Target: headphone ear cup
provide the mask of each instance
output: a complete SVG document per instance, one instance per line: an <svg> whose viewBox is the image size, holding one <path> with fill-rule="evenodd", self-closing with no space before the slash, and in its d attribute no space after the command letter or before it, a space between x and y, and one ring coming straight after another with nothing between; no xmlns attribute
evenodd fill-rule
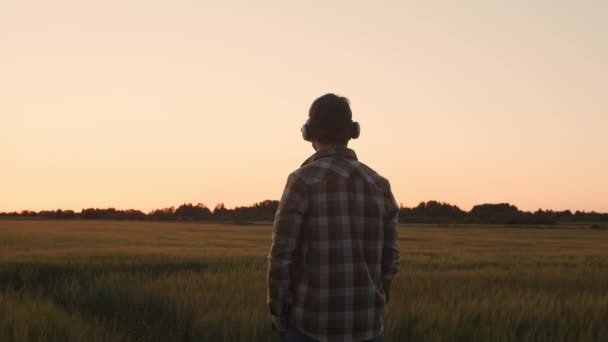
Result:
<svg viewBox="0 0 608 342"><path fill-rule="evenodd" d="M358 122L353 122L352 125L351 130L352 128L351 137L353 139L355 139L359 138L360 134L360 126Z"/></svg>
<svg viewBox="0 0 608 342"><path fill-rule="evenodd" d="M305 124L301 127L301 131L303 139L306 141L310 141L310 127L308 119Z"/></svg>

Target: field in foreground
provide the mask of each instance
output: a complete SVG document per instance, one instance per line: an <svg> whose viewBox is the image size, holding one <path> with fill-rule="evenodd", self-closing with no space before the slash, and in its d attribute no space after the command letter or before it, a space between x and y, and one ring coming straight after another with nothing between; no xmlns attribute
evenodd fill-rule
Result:
<svg viewBox="0 0 608 342"><path fill-rule="evenodd" d="M271 226L240 226L178 223L95 221L20 221L0 220L0 341L272 341L266 305L266 256L270 243ZM385 328L386 341L608 341L608 231L567 229L459 228L430 228L400 227L401 270L394 282Z"/></svg>

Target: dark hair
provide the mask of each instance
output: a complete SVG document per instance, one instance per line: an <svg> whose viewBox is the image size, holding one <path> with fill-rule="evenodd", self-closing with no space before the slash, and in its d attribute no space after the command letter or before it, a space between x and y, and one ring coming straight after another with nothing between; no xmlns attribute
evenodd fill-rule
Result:
<svg viewBox="0 0 608 342"><path fill-rule="evenodd" d="M330 144L341 145L346 144L351 137L352 128L352 114L349 100L345 97L338 96L332 93L328 93L316 99L312 104L309 111L309 123L312 129L311 134L315 139L324 144Z"/></svg>

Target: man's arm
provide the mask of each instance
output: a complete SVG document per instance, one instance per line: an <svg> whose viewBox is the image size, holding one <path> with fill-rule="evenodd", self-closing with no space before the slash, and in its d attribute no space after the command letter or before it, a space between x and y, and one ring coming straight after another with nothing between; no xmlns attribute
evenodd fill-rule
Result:
<svg viewBox="0 0 608 342"><path fill-rule="evenodd" d="M293 263L294 253L299 243L302 221L308 207L308 201L305 184L297 175L292 173L288 178L274 221L271 246L268 258L268 293L267 300L270 312L274 317L275 325L279 319L285 321L285 315L287 311L287 306L292 303L291 284L291 267Z"/></svg>
<svg viewBox="0 0 608 342"><path fill-rule="evenodd" d="M392 280L399 269L399 257L398 234L397 230L398 226L398 218L399 208L390 188L390 185L387 180L387 189L384 196L385 208L385 214L383 220L384 237L382 255L382 272L383 286L385 290L387 303L390 296L390 288Z"/></svg>

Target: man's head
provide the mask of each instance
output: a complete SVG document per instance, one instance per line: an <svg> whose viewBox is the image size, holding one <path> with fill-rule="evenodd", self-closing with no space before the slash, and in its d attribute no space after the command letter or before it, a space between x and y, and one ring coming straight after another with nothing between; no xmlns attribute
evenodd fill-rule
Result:
<svg viewBox="0 0 608 342"><path fill-rule="evenodd" d="M315 145L338 146L346 146L348 142L351 138L357 138L359 134L359 127L358 123L352 121L352 114L349 101L346 97L341 97L331 93L318 97L312 104L309 111L309 119L302 131L306 130L305 139L313 142L313 146L317 149Z"/></svg>

